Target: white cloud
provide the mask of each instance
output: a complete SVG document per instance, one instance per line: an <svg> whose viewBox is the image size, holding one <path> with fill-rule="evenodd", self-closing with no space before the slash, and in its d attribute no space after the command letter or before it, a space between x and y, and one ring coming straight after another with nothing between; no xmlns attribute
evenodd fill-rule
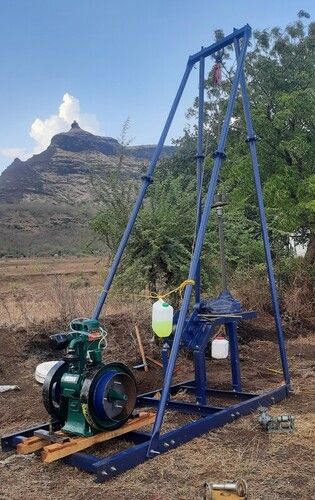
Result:
<svg viewBox="0 0 315 500"><path fill-rule="evenodd" d="M100 129L100 125L95 115L81 112L79 99L65 92L57 114L53 114L45 119L36 118L31 126L30 135L36 142L32 152L28 152L23 148L8 148L0 149L0 155L12 160L17 157L24 161L33 154L37 154L46 149L50 143L52 137L56 134L69 130L72 122L76 120L79 124L81 128L95 134L99 133Z"/></svg>
<svg viewBox="0 0 315 500"><path fill-rule="evenodd" d="M31 126L30 136L38 143L33 150L36 154L47 148L53 135L58 133L67 131L70 127L72 122L76 120L84 130L94 133L99 133L100 126L95 114L81 113L79 99L67 93L63 95L63 100L60 105L58 114L54 114L43 120L37 117Z"/></svg>
<svg viewBox="0 0 315 500"><path fill-rule="evenodd" d="M7 158L14 159L18 157L19 159L23 160L27 159L30 155L24 148L2 148L4 149L0 149L0 154L5 157Z"/></svg>

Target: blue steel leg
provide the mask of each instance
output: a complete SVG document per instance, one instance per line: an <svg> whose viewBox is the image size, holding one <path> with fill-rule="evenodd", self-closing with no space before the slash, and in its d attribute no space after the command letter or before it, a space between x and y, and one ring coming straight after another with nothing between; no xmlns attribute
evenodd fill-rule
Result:
<svg viewBox="0 0 315 500"><path fill-rule="evenodd" d="M126 246L138 213L144 199L148 187L152 181L152 176L159 158L167 135L186 84L188 78L193 64L189 62L188 63L169 114L164 127L159 141L154 153L146 174L143 178L143 183L136 202L121 240L104 284L103 290L100 296L97 304L92 316L93 319L98 319L106 299L114 277Z"/></svg>
<svg viewBox="0 0 315 500"><path fill-rule="evenodd" d="M230 355L232 378L232 386L234 391L241 392L242 390L241 379L240 364L238 344L237 333L237 327L236 322L226 323L226 329L229 339Z"/></svg>
<svg viewBox="0 0 315 500"><path fill-rule="evenodd" d="M197 404L203 405L207 405L207 382L206 367L205 356L204 351L196 350L195 349L194 354L195 375L196 393L196 400Z"/></svg>
<svg viewBox="0 0 315 500"><path fill-rule="evenodd" d="M191 262L188 278L194 280L202 248L213 201L216 187L224 155L224 149L228 133L229 126L233 111L241 74L243 68L246 51L249 39L249 33L245 32L244 40L240 57L237 67L229 99L223 124L221 131L218 149L214 155L215 159L207 194L206 200ZM192 290L192 285L188 285L185 290L183 301L178 320L175 332L173 344L170 356L159 407L153 428L151 441L148 452L148 456L152 456L157 450L159 443L159 438L167 401L177 357L182 333L189 306Z"/></svg>
<svg viewBox="0 0 315 500"><path fill-rule="evenodd" d="M202 56L199 63L199 87L198 120L198 132L196 161L197 195L196 225L196 235L198 234L198 230L200 226L202 207L202 196L203 174L203 164L204 160L203 141L204 113L204 78L205 60ZM199 258L195 280L195 304L199 305L200 301L201 287L201 264Z"/></svg>
<svg viewBox="0 0 315 500"><path fill-rule="evenodd" d="M279 303L274 274L266 219L261 181L260 176L256 145L256 136L254 130L250 111L250 107L244 72L242 71L240 80L243 105L248 137L247 141L249 145L250 152L252 160L252 165L259 211L262 235L264 246L265 256L267 267L270 291L272 302L276 330L282 366L285 381L289 389L291 388L290 374L288 364L283 330L282 327ZM237 59L240 59L240 48L238 40L235 40L234 44Z"/></svg>

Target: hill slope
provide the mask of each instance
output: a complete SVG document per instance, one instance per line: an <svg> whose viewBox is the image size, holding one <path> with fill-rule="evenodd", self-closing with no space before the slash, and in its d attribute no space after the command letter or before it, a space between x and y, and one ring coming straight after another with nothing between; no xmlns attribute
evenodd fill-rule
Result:
<svg viewBox="0 0 315 500"><path fill-rule="evenodd" d="M95 194L95 185L99 179L106 182L106 178L119 167L123 182L137 182L155 148L153 145L124 147L114 138L97 136L81 129L77 122L73 122L71 129L67 132L58 134L53 137L49 146L45 151L25 161L17 159L0 175L0 228L2 235L0 242L0 255L19 255L42 254L60 252L73 253L82 251L82 245L93 237L88 222L97 209L98 204ZM174 146L165 146L163 152L163 156L173 154Z"/></svg>

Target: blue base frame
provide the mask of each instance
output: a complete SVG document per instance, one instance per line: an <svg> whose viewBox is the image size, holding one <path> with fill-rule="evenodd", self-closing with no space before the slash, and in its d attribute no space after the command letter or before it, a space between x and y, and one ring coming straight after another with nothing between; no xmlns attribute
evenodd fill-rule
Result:
<svg viewBox="0 0 315 500"><path fill-rule="evenodd" d="M167 402L167 409L190 414L200 414L200 418L164 434L160 435L156 449L148 456L152 436L151 433L133 431L122 436L122 439L130 441L135 445L114 455L102 458L91 454L80 452L67 457L63 461L84 471L95 474L97 482L104 482L144 462L171 450L215 428L220 427L254 411L260 406L268 406L280 401L289 395L289 389L286 384L263 394L254 394L243 392L229 391L207 388L207 394L219 397L232 397L238 401L234 404L223 408L219 407L201 406L195 404L171 400ZM14 450L18 444L28 437L32 436L35 430L42 429L48 430L50 424L46 423L5 436L1 440L2 451ZM138 396L138 406L154 407L158 406L160 400L152 398L157 391L153 391ZM182 389L194 393L196 388L194 379L171 386L171 394L175 394ZM55 431L62 427L56 420L53 425Z"/></svg>

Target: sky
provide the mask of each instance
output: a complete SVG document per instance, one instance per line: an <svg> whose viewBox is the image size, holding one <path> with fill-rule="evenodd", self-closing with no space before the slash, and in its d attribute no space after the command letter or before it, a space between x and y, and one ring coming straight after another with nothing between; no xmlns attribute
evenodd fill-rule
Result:
<svg viewBox="0 0 315 500"><path fill-rule="evenodd" d="M72 121L77 119L81 127L93 133L119 138L123 124L129 116L130 121L129 136L134 144L155 144L158 140L189 55L212 43L214 30L221 28L227 35L235 27L241 27L247 23L255 29L283 26L295 20L297 12L302 9L310 13L313 21L315 17L315 0L220 0L95 0L0 0L0 131L0 172L16 157L24 159L45 149L54 134L69 129ZM186 123L185 113L197 94L197 70L193 71L166 143L180 135Z"/></svg>

